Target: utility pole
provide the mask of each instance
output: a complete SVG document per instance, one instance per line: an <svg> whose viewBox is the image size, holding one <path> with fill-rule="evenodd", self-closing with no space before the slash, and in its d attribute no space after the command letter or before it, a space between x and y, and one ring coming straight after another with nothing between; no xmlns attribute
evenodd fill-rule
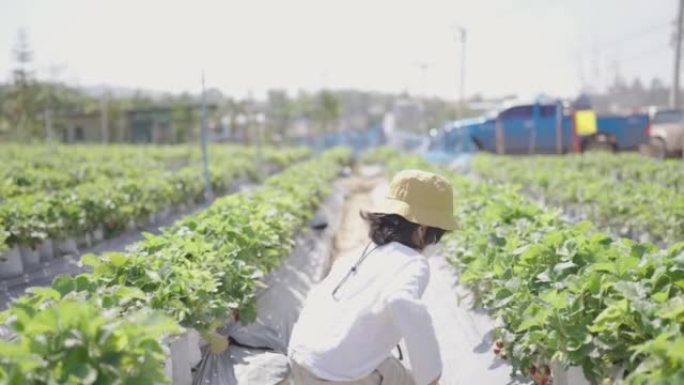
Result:
<svg viewBox="0 0 684 385"><path fill-rule="evenodd" d="M45 111L44 109L44 120L45 132L46 140L51 147L53 142L52 129L52 112L50 109L46 109Z"/></svg>
<svg viewBox="0 0 684 385"><path fill-rule="evenodd" d="M246 119L248 131L248 136L250 140L250 146L252 142L251 138L255 139L256 149L256 163L257 173L260 180L264 178L263 167L262 142L262 129L261 125L264 117L258 112L254 102L252 90L248 90L246 102L247 108L246 115L247 115ZM256 138L253 134L256 134Z"/></svg>
<svg viewBox="0 0 684 385"><path fill-rule="evenodd" d="M420 96L416 96L419 98L421 110L421 125L420 130L423 132L429 132L430 128L427 123L425 116L426 105L425 101L428 97L429 93L427 87L427 72L432 68L434 64L426 62L420 62L416 64L421 74L420 86L420 90L416 92L416 95L420 95L421 91L423 93L422 97Z"/></svg>
<svg viewBox="0 0 684 385"><path fill-rule="evenodd" d="M461 61L460 70L459 93L459 105L457 111L457 119L461 121L464 117L465 99L465 93L466 47L466 43L467 33L465 28L458 26L454 26L459 36L457 37L461 44ZM457 152L460 153L463 151L463 128L460 122L457 128L458 136Z"/></svg>
<svg viewBox="0 0 684 385"><path fill-rule="evenodd" d="M101 134L103 143L107 143L109 140L108 136L109 136L108 120L107 101L106 99L107 97L105 93L103 93L100 98L101 120Z"/></svg>
<svg viewBox="0 0 684 385"><path fill-rule="evenodd" d="M459 119L462 119L464 114L463 110L465 106L465 74L466 66L465 68L466 60L466 38L467 36L465 28L459 28L460 34L461 48L462 46L461 55L460 82L459 99Z"/></svg>
<svg viewBox="0 0 684 385"><path fill-rule="evenodd" d="M207 143L207 120L205 82L204 70L202 73L202 82L201 105L201 144L203 159L203 167L205 183L205 201L208 202L212 200L213 196L210 177L209 173Z"/></svg>
<svg viewBox="0 0 684 385"><path fill-rule="evenodd" d="M682 40L683 36L682 25L684 21L684 0L680 0L679 3L678 14L676 22L675 47L673 81L670 100L670 104L672 108L680 108L680 74L681 56Z"/></svg>

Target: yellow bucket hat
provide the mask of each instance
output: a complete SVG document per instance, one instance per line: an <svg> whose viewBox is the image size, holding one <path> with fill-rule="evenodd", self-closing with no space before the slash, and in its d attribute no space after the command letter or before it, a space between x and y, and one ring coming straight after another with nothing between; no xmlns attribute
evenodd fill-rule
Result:
<svg viewBox="0 0 684 385"><path fill-rule="evenodd" d="M396 174L390 184L388 194L375 212L382 214L397 214L411 222L426 226L434 227L446 230L454 230L458 227L453 214L453 193L451 184L442 176L432 173L419 170L405 170Z"/></svg>

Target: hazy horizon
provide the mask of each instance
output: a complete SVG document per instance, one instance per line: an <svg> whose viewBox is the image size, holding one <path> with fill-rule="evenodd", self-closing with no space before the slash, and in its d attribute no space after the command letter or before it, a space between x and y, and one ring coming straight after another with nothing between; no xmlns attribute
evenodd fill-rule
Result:
<svg viewBox="0 0 684 385"><path fill-rule="evenodd" d="M458 98L461 45L452 26L461 25L467 29L466 95L498 96L512 93L525 96L542 93L561 96L573 96L585 87L603 90L617 74L630 82L638 76L646 86L655 76L670 85L673 55L669 43L677 1L604 0L600 2L559 0L419 1L334 1L296 0L288 2L268 1L145 1L89 2L85 0L52 1L46 0L0 0L0 81L9 81L14 64L11 53L19 28L27 31L38 77L79 86L104 85L161 92L199 92L201 70L205 69L208 87L214 87L231 96L262 95L267 89L314 90L323 88L364 90L391 93L403 92L454 99Z"/></svg>

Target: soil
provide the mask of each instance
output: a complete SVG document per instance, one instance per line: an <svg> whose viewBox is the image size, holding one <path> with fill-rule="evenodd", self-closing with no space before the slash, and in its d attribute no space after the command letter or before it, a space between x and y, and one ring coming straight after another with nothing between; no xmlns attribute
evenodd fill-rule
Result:
<svg viewBox="0 0 684 385"><path fill-rule="evenodd" d="M352 253L359 254L369 241L368 234L368 226L360 216L360 210L371 210L373 206L373 199L371 193L377 186L385 182L386 178L382 170L376 167L367 166L363 166L353 172L355 173L339 182L346 188L347 194L343 208L343 214L341 226L335 237L332 259L333 263L342 256Z"/></svg>

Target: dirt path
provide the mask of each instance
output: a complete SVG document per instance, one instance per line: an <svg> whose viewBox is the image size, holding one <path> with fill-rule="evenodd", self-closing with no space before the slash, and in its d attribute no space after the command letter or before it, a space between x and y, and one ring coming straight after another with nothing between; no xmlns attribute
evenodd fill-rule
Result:
<svg viewBox="0 0 684 385"><path fill-rule="evenodd" d="M359 254L368 242L368 228L365 222L361 219L359 214L361 210L367 210L372 208L373 204L371 193L377 186L385 182L385 177L379 168L368 167L364 166L359 169L351 176L341 182L348 193L343 209L344 211L341 226L334 240L334 247L332 259L333 263L341 257L350 254Z"/></svg>

